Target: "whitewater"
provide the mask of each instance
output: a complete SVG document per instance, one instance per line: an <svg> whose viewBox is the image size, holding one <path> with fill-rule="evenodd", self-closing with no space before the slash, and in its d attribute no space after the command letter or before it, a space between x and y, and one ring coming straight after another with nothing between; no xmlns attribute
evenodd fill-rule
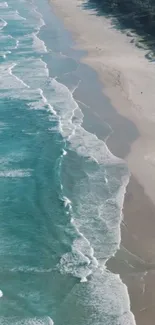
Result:
<svg viewBox="0 0 155 325"><path fill-rule="evenodd" d="M96 135L89 132L83 128L83 114L78 103L74 98L74 91L80 84L68 86L60 82L63 75L77 68L79 61L66 55L66 43L70 46L69 37L53 13L47 1L10 0L0 3L0 106L1 113L0 128L1 145L0 152L0 220L1 224L0 235L0 272L1 276L0 289L0 324L8 324L17 325L21 324L90 325L135 325L134 317L130 310L130 304L127 288L118 275L110 272L105 264L116 252L119 247L121 238L120 228L125 191L129 180L129 173L124 161L114 156L109 150L105 142L98 139Z"/></svg>

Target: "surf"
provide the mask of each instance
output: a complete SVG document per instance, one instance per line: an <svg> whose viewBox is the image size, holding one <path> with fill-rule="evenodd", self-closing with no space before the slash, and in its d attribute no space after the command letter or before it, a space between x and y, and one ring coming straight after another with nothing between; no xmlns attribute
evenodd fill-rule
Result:
<svg viewBox="0 0 155 325"><path fill-rule="evenodd" d="M53 43L50 48L44 40L39 38L41 29L46 27L46 17L42 16L34 2L8 0L8 6L3 5L3 18L7 23L1 28L3 44L2 51L7 54L1 66L1 106L2 118L7 128L2 130L1 158L5 160L0 172L2 212L1 217L1 247L0 262L6 269L1 271L3 296L0 311L1 319L14 324L38 324L62 324L62 319L65 324L72 324L72 308L76 310L77 320L81 317L78 311L78 304L71 305L77 295L80 308L84 314L90 313L91 317L85 317L84 324L95 323L94 313L100 316L100 324L111 321L114 325L123 317L121 307L128 318L132 318L127 292L119 277L107 271L105 262L116 253L120 243L120 225L122 218L122 210L125 191L129 178L129 174L124 161L114 156L109 150L105 142L98 139L96 135L86 131L83 127L83 113L74 97L74 93L80 81L71 90L57 78L51 75L53 54L52 49ZM56 24L51 30L53 34L59 30ZM23 319L9 318L15 316L23 314ZM103 291L106 297L102 307ZM5 274L9 274L9 282L5 278ZM20 151L22 158L16 159ZM9 308L10 314L6 317L6 312ZM108 308L112 303L112 311ZM27 318L31 314L35 318ZM118 301L117 289L120 294ZM54 53L60 58L60 53ZM47 11L50 11L46 2ZM110 289L112 283L114 290ZM105 304L107 298L109 305ZM43 315L51 315L44 318Z"/></svg>

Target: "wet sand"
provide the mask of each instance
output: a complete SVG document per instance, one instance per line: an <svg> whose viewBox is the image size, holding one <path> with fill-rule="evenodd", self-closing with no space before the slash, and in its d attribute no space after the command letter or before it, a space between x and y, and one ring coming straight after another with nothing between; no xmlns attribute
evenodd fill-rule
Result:
<svg viewBox="0 0 155 325"><path fill-rule="evenodd" d="M112 272L119 273L128 287L129 293L131 300L131 308L135 316L138 325L146 325L144 324L154 325L154 321L155 317L153 300L155 304L155 297L152 296L155 289L154 279L155 271L155 237L154 233L155 225L155 207L151 200L146 195L142 186L140 185L135 177L131 176L124 202L124 218L121 233L122 239L120 251L117 252L116 257L110 260L107 265ZM139 136L138 131L133 122L122 116L114 109L107 97L103 98L102 87L95 72L85 65L81 64L75 73L78 78L83 79L75 93L74 97L87 105L81 107L84 113L84 128L91 132L95 132L100 139L105 140L106 138L104 122L106 122L110 124L114 132L112 133L107 141L108 146L113 153L118 156L125 159L133 144ZM98 104L94 111L96 100ZM89 97L86 96L89 90Z"/></svg>
<svg viewBox="0 0 155 325"><path fill-rule="evenodd" d="M108 267L114 272L120 274L123 281L127 286L130 298L132 312L134 313L137 325L154 325L155 315L155 249L154 251L155 243L155 237L154 233L155 225L155 209L154 205L146 195L143 188L132 175L127 190L125 198L124 209L124 220L122 224L121 235L122 237L120 250L117 252L115 257L108 262Z"/></svg>
<svg viewBox="0 0 155 325"><path fill-rule="evenodd" d="M126 225L122 225L122 245L131 252L136 255L135 261L131 259L132 271L130 267L129 273L121 276L127 285L131 299L131 308L136 317L137 325L154 325L155 321L155 249L154 251L155 243L155 208L150 199L145 194L143 187L139 185L135 179L132 176L129 184L124 206L124 214L125 218L124 221Z"/></svg>
<svg viewBox="0 0 155 325"><path fill-rule="evenodd" d="M97 17L90 11L83 11L81 0L50 0L55 6L57 14L64 18L65 24L74 34L76 42L76 48L85 50L89 53L82 61L95 69L102 83L98 81L96 73L84 64L80 65L75 74L82 79L82 81L75 93L75 97L86 104L86 107L79 103L84 113L84 126L88 131L96 133L99 138L105 140L109 131L109 124L113 130L107 141L108 146L114 154L126 160L132 175L127 190L124 206L124 220L122 223L122 240L121 247L114 258L108 262L108 266L112 271L120 274L123 280L127 284L131 302L131 307L136 319L137 325L154 325L155 313L155 280L155 234L155 155L154 144L155 134L153 104L155 104L153 88L154 76L154 68L146 59L142 50L133 47L127 37L119 32L112 29L107 21L103 25L102 17ZM116 54L117 60L111 57L111 61L109 61L110 51L113 51L113 46L107 37L115 37L114 45L119 42L120 45L119 50ZM107 123L107 133L103 134L103 123ZM104 30L103 38L97 36L99 30ZM93 30L93 34L87 29L91 25ZM145 86L145 94L141 93L141 89ZM102 91L105 93L104 102ZM121 52L122 58L118 57ZM88 92L89 96L85 96ZM126 56L128 60L126 63Z"/></svg>
<svg viewBox="0 0 155 325"><path fill-rule="evenodd" d="M118 113L132 121L136 126L140 135L134 143L129 154L125 157L130 170L144 188L146 193L155 204L155 152L154 148L155 130L155 111L154 113L155 97L154 87L155 81L155 65L147 60L145 56L147 52L142 49L136 47L131 41L131 37L128 37L120 31L113 28L110 20L103 17L97 17L95 11L91 10L84 10L84 3L88 1L78 0L50 0L54 6L56 13L63 18L66 27L71 30L76 41L75 48L85 50L88 54L81 60L94 68L97 72L103 84L103 91L108 97Z"/></svg>

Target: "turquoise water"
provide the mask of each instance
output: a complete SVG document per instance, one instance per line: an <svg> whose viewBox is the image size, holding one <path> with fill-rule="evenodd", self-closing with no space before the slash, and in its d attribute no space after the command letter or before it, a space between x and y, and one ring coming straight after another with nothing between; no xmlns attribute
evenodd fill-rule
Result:
<svg viewBox="0 0 155 325"><path fill-rule="evenodd" d="M72 84L69 88L58 81L57 76L61 77L76 68L78 63L78 54L74 58L67 55L69 41L69 36L52 12L47 1L9 0L5 2L0 1L0 191L0 324L22 325L28 324L83 325L123 325L134 324L134 319L131 313L127 289L118 276L111 273L105 268L105 263L116 251L120 243L120 226L124 194L128 179L128 172L124 162L112 155L104 142L100 140L93 134L88 133L82 126L83 114L74 98L74 88Z"/></svg>

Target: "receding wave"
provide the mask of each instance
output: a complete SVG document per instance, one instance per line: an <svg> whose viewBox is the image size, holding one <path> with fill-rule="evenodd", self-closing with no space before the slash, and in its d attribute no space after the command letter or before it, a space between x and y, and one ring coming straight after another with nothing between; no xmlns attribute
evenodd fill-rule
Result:
<svg viewBox="0 0 155 325"><path fill-rule="evenodd" d="M54 323L50 317L44 317L40 318L36 317L32 318L28 318L24 319L19 317L0 317L0 324L3 325L34 325L54 325Z"/></svg>
<svg viewBox="0 0 155 325"><path fill-rule="evenodd" d="M6 170L2 171L1 169L0 174L0 178L6 177L13 178L29 177L31 176L32 170L29 169L25 170L17 169L19 170Z"/></svg>
<svg viewBox="0 0 155 325"><path fill-rule="evenodd" d="M1 3L0 4L0 8L2 9L3 8L7 8L8 7L8 3L7 2L3 2Z"/></svg>
<svg viewBox="0 0 155 325"><path fill-rule="evenodd" d="M56 324L109 324L134 323L133 316L130 311L130 304L127 289L118 276L107 271L106 262L116 251L119 247L120 241L120 225L122 218L122 210L125 191L129 178L129 173L124 161L114 156L109 150L105 142L98 139L96 135L88 132L83 128L83 113L74 98L74 92L55 78L51 77L49 66L45 61L52 65L52 53L40 37L39 33L40 29L45 23L42 16L32 2L8 0L9 7L3 6L4 13L3 18L8 24L1 29L2 50L6 56L0 67L1 109L4 125L1 135L2 142L1 167L0 173L1 183L1 202L2 206L1 225L1 246L0 257L2 285L2 314L16 311L17 315L53 315L52 317L24 318L0 317L0 324L17 324L53 324L52 318ZM72 321L72 306L76 309L77 322ZM4 264L10 277L5 276ZM78 321L78 317L83 317L80 308L86 316ZM11 150L9 146L11 141Z"/></svg>

